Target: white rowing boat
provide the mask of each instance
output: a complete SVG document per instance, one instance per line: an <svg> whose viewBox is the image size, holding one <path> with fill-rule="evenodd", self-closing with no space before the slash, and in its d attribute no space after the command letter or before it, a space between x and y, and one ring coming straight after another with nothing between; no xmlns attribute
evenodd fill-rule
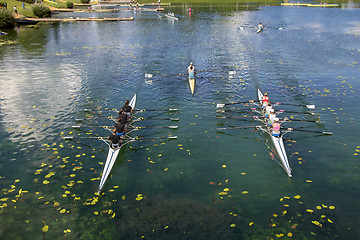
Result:
<svg viewBox="0 0 360 240"><path fill-rule="evenodd" d="M124 140L123 143L118 148L114 149L111 147L111 143L109 146L109 150L104 168L102 174L102 175L99 186L98 193L99 194L100 194L104 186L104 185L108 178L118 155L120 150L122 146L126 145L127 143L131 141L132 140L128 140L128 141L124 143ZM135 109L136 101L136 95L135 93L129 104L132 108L133 109ZM128 133L124 135L126 136Z"/></svg>
<svg viewBox="0 0 360 240"><path fill-rule="evenodd" d="M194 94L195 88L195 78L191 79L189 77L189 84L192 95Z"/></svg>
<svg viewBox="0 0 360 240"><path fill-rule="evenodd" d="M165 16L171 19L178 20L180 19L174 15L176 14L172 13L168 13L166 14L165 15Z"/></svg>
<svg viewBox="0 0 360 240"><path fill-rule="evenodd" d="M282 136L278 137L272 136L271 132L273 131L267 123L267 119L266 121L265 119L264 124L266 124L266 129L260 128L269 134L273 143L278 156L280 160L281 165L288 175L290 177L292 177L291 170L288 160L286 152L284 145ZM261 107L262 105L262 100L263 96L262 92L258 89L258 97L260 104ZM261 109L260 113L261 112L263 114Z"/></svg>

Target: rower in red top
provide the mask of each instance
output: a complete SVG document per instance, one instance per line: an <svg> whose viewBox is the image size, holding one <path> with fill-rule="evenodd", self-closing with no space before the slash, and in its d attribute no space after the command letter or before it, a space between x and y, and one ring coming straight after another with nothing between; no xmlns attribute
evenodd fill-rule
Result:
<svg viewBox="0 0 360 240"><path fill-rule="evenodd" d="M266 92L265 92L262 99L262 107L264 108L268 105L269 101L268 93Z"/></svg>

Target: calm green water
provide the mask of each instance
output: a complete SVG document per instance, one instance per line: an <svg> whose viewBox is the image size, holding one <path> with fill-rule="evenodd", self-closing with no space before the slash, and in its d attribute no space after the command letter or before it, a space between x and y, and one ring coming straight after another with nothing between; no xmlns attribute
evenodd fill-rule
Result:
<svg viewBox="0 0 360 240"><path fill-rule="evenodd" d="M191 17L186 8L176 7L171 10L181 17L179 21L170 20L150 12L126 12L94 14L90 16L119 17L135 16L134 22L81 22L40 25L39 29L20 28L10 31L0 39L8 43L0 47L0 190L0 239L6 239L141 239L270 239L283 238L304 239L355 239L359 234L359 150L359 114L353 103L358 102L360 49L359 8L334 9L291 7L259 7L254 11L233 7L219 9L192 7ZM294 132L285 135L285 144L294 178L289 179L276 160L272 160L265 142L269 140L264 134L247 129L217 131L218 126L252 126L259 123L234 119L218 119L217 116L242 116L246 113L216 113L216 104L232 101L255 99L257 88L268 91L274 101L296 104L315 104L322 124L302 122L292 122L285 125L293 128L333 132L333 136L322 136L316 133ZM102 118L117 114L112 109L119 108L126 99L130 99L135 92L138 96L137 107L147 109L177 108L178 112L139 112L140 117L180 118L179 122L151 119L136 122L136 126L162 126L179 125L178 129L146 129L134 132L132 136L178 136L178 140L164 141L139 141L125 147L120 154L104 189L106 196L98 198L94 195L108 150L106 145L95 139L62 140L63 136L109 135L106 130L99 128L72 129L71 125L112 125L112 121ZM186 77L178 74L184 74L191 60L198 70L195 94L191 96ZM317 121L317 117L300 113L288 113L284 116ZM306 108L282 105L277 108L291 111L306 112ZM261 21L265 26L264 31L257 35L255 27ZM152 78L144 78L146 73L154 74ZM244 104L233 108L251 108ZM49 228L45 234L42 229L46 224ZM90 118L84 121L76 121L76 118ZM236 71L236 75L229 75L227 71ZM70 13L60 17L78 16ZM90 113L83 109L94 109Z"/></svg>

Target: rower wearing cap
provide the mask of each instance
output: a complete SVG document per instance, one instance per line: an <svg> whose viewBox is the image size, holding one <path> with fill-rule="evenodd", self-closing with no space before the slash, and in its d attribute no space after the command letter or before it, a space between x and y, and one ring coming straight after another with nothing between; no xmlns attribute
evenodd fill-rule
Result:
<svg viewBox="0 0 360 240"><path fill-rule="evenodd" d="M274 119L276 118L275 110L274 109L270 109L269 116L269 117L268 123L271 127L272 123L274 123Z"/></svg>
<svg viewBox="0 0 360 240"><path fill-rule="evenodd" d="M133 113L133 109L132 108L129 104L129 102L130 101L126 100L123 107L120 109L123 110L127 115L131 115L129 114ZM120 112L119 113L120 115Z"/></svg>
<svg viewBox="0 0 360 240"><path fill-rule="evenodd" d="M264 109L268 104L269 101L268 92L265 92L262 99L262 105Z"/></svg>
<svg viewBox="0 0 360 240"><path fill-rule="evenodd" d="M187 69L187 71L189 75L189 79L195 79L195 67L194 67L192 62L190 62L190 64Z"/></svg>
<svg viewBox="0 0 360 240"><path fill-rule="evenodd" d="M264 111L265 109L265 117L269 117L270 110L273 109L270 101L269 100L267 106L266 104Z"/></svg>
<svg viewBox="0 0 360 240"><path fill-rule="evenodd" d="M109 139L111 143L111 148L115 149L120 147L121 143L121 136L116 134L115 131L114 131L112 135L109 136Z"/></svg>
<svg viewBox="0 0 360 240"><path fill-rule="evenodd" d="M279 122L279 118L275 117L277 118L274 118L274 123L272 125L272 136L279 137L280 137L280 130L281 126Z"/></svg>

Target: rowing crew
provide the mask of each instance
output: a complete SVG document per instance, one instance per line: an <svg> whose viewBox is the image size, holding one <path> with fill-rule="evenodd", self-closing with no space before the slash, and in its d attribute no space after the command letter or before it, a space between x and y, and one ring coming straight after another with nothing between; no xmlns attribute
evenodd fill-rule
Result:
<svg viewBox="0 0 360 240"><path fill-rule="evenodd" d="M275 113L275 111L272 107L271 103L269 100L268 94L266 91L262 99L262 106L263 110L265 113L265 117L269 118L268 119L267 124L272 127L272 136L279 137L280 137L281 132L280 131L281 126L280 122Z"/></svg>
<svg viewBox="0 0 360 240"><path fill-rule="evenodd" d="M111 147L114 149L119 148L124 138L127 126L131 118L131 114L133 113L133 109L132 108L129 104L129 100L126 100L124 106L120 109L119 113L119 117L117 123L114 125L113 134L109 136L109 139L111 143Z"/></svg>

